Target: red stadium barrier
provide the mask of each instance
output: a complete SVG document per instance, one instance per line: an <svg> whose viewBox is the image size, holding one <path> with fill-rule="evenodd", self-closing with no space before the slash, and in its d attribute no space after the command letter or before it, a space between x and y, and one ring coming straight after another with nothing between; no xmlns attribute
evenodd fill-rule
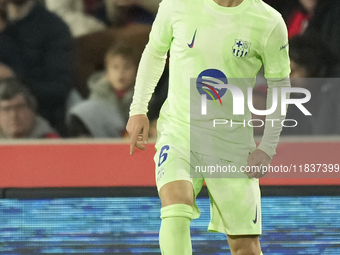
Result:
<svg viewBox="0 0 340 255"><path fill-rule="evenodd" d="M1 164L0 181L0 188L72 187L151 186L155 186L153 156L155 151L153 144L148 145L146 151L137 151L133 156L129 156L129 145L108 140L104 141L79 141L50 141L23 143L8 143L0 145ZM274 166L296 167L298 171L283 175L271 173L261 180L261 185L340 185L340 173L333 170L332 174L329 167L340 163L339 155L340 149L340 139L314 140L315 141L303 140L298 142L282 141L278 148L278 153L273 162ZM323 164L327 164L327 172L320 171L308 174L299 172L299 165L303 166L303 172L306 164Z"/></svg>

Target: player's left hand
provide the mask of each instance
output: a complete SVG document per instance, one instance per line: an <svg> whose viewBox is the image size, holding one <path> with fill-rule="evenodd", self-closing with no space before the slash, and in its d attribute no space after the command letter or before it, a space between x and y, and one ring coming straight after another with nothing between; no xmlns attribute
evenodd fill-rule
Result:
<svg viewBox="0 0 340 255"><path fill-rule="evenodd" d="M256 166L257 171L255 171L247 173L247 175L251 178L260 178L262 177L267 173L262 171L262 166L266 166L269 167L269 164L270 166L272 160L269 156L268 154L267 154L263 151L259 149L256 149L255 151L251 153L248 157L248 166L253 167L251 166Z"/></svg>

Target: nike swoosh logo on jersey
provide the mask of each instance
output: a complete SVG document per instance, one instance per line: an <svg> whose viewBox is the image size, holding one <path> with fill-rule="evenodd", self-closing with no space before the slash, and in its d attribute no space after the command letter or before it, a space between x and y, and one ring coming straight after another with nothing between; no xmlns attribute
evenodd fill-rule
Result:
<svg viewBox="0 0 340 255"><path fill-rule="evenodd" d="M253 221L254 224L258 223L257 222L257 206L256 206L255 219Z"/></svg>
<svg viewBox="0 0 340 255"><path fill-rule="evenodd" d="M191 43L192 44L188 44L189 48L193 48L194 46L195 39L196 37L197 29L196 29Z"/></svg>
<svg viewBox="0 0 340 255"><path fill-rule="evenodd" d="M283 46L281 46L280 50L282 50L288 47L289 43L288 42Z"/></svg>

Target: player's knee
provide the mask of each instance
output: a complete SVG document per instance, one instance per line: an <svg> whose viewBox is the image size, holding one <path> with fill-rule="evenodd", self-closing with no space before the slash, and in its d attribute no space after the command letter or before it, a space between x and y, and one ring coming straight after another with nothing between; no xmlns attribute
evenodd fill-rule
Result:
<svg viewBox="0 0 340 255"><path fill-rule="evenodd" d="M228 236L228 241L231 249L232 255L260 255L261 253L261 249L258 237L246 236Z"/></svg>
<svg viewBox="0 0 340 255"><path fill-rule="evenodd" d="M239 249L236 251L232 252L232 255L260 255L260 253L259 252L254 250L255 249Z"/></svg>
<svg viewBox="0 0 340 255"><path fill-rule="evenodd" d="M260 248L256 247L238 247L240 248L232 249L232 255L258 255L262 254Z"/></svg>
<svg viewBox="0 0 340 255"><path fill-rule="evenodd" d="M191 183L187 181L178 181L176 182L172 182L165 185L161 188L160 192L160 196L162 204L162 207L164 207L175 204L185 204L191 206L193 206L194 196L193 188Z"/></svg>
<svg viewBox="0 0 340 255"><path fill-rule="evenodd" d="M184 204L192 207L193 205L193 199L189 197L176 197L172 196L170 197L165 197L161 199L162 204L162 208L172 205L177 204Z"/></svg>
<svg viewBox="0 0 340 255"><path fill-rule="evenodd" d="M245 253L240 253L240 255L260 255L263 253L261 252L260 252L252 250L248 250L248 251L243 252Z"/></svg>
<svg viewBox="0 0 340 255"><path fill-rule="evenodd" d="M162 208L161 211L161 219L172 218L176 217L180 217L187 218L191 220L193 219L193 207L185 204L174 204Z"/></svg>

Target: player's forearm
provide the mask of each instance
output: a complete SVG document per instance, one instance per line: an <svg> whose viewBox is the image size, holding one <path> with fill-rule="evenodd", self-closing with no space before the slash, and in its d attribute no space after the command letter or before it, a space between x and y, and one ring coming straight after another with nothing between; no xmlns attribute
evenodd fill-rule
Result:
<svg viewBox="0 0 340 255"><path fill-rule="evenodd" d="M164 70L166 58L167 55L156 51L149 42L144 51L140 62L139 67L137 74L135 89L132 103L130 109L130 116L141 114L146 114L148 111L148 105L155 88Z"/></svg>
<svg viewBox="0 0 340 255"><path fill-rule="evenodd" d="M262 140L258 148L265 152L272 158L276 153L276 148L278 144L280 135L282 130L282 126L281 124L283 120L285 120L286 115L281 115L281 89L284 87L290 87L290 81L288 77L281 80L274 80L272 79L268 80L268 84L267 103L267 110L273 105L273 88L277 88L277 92L278 96L277 98L278 102L276 110L271 114L266 117L266 125L262 139Z"/></svg>

